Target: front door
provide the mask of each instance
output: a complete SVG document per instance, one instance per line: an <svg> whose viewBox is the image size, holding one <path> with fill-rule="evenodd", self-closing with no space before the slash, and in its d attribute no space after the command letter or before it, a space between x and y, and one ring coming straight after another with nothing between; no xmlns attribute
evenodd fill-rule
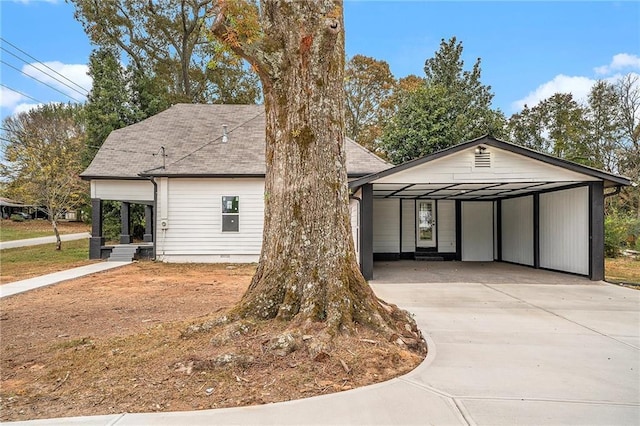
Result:
<svg viewBox="0 0 640 426"><path fill-rule="evenodd" d="M436 229L435 202L432 200L418 200L416 204L416 218L417 222L416 229L417 233L416 238L416 246L425 248L430 247L436 247Z"/></svg>

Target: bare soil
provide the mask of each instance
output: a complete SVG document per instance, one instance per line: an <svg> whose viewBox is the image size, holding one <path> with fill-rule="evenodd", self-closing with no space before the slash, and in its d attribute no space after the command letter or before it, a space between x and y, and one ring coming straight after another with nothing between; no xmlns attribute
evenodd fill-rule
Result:
<svg viewBox="0 0 640 426"><path fill-rule="evenodd" d="M365 329L337 338L328 356L312 359L302 346L288 353L264 349L273 344L271 338L284 332L287 324L275 321L255 323L245 322L241 327L215 326L209 330L196 326L219 317L242 296L255 270L255 265L187 265L140 262L125 267L21 294L0 300L1 353L0 366L0 419L4 421L129 412L178 411L263 404L337 392L391 379L414 369L425 357L385 341Z"/></svg>

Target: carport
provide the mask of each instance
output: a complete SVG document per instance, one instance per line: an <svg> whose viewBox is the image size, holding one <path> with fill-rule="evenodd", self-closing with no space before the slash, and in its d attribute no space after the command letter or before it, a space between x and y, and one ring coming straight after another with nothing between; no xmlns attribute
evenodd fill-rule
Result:
<svg viewBox="0 0 640 426"><path fill-rule="evenodd" d="M367 279L373 279L373 261L408 259L420 260L499 261L585 276L593 280L604 279L604 197L618 193L620 186L631 185L629 179L541 153L490 137L485 136L350 182L353 198L358 200L358 220L352 222L362 272Z"/></svg>

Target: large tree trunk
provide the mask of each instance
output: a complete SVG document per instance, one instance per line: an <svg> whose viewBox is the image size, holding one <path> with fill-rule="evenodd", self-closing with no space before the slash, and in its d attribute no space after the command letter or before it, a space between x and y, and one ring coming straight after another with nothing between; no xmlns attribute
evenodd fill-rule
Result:
<svg viewBox="0 0 640 426"><path fill-rule="evenodd" d="M396 341L420 341L415 324L406 313L379 300L361 275L355 256L348 207L349 198L344 145L344 35L342 1L292 1L262 0L260 8L260 36L257 43L242 45L242 34L237 34L224 14L224 7L220 10L213 28L215 34L223 40L239 40L230 46L250 61L259 74L263 85L266 114L266 157L265 216L262 252L256 273L248 290L234 312L242 317L277 318L293 322L292 327L305 327L323 321L327 336L334 336L338 331L351 329L354 323L369 325Z"/></svg>

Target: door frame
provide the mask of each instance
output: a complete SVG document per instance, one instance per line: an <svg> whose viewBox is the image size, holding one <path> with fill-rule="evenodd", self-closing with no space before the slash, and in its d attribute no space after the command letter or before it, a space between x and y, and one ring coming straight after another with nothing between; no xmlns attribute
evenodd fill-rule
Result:
<svg viewBox="0 0 640 426"><path fill-rule="evenodd" d="M428 248L437 249L437 200L429 199L417 199L415 206L415 242L416 250L419 248ZM431 229L431 239L426 241L422 242L420 236L420 203L427 203L431 205L432 224Z"/></svg>

